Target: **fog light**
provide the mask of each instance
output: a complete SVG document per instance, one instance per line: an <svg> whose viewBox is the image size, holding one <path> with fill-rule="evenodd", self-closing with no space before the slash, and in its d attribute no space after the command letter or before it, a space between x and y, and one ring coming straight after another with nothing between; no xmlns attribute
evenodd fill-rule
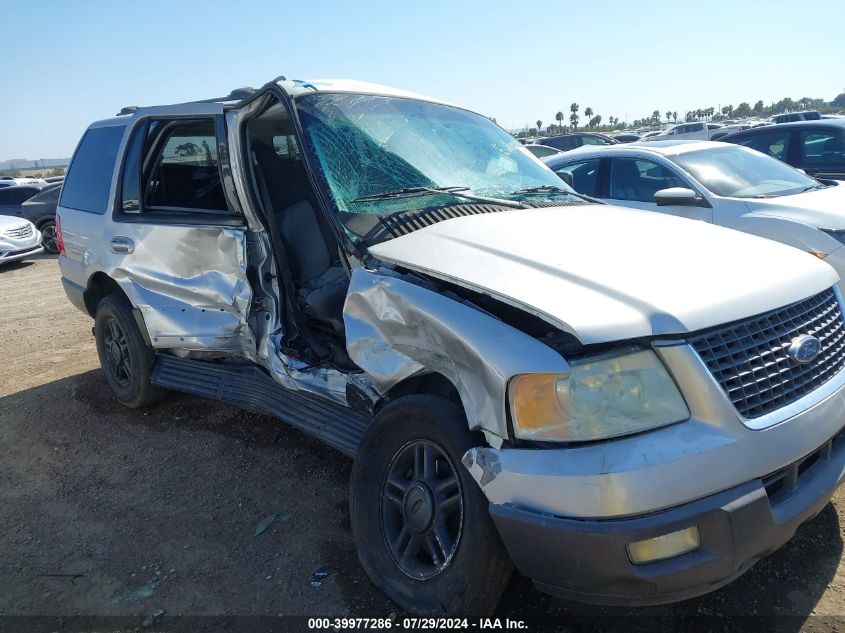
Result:
<svg viewBox="0 0 845 633"><path fill-rule="evenodd" d="M630 560L635 564L643 564L669 558L695 550L700 546L699 530L694 526L689 528L652 538L628 544L627 548Z"/></svg>

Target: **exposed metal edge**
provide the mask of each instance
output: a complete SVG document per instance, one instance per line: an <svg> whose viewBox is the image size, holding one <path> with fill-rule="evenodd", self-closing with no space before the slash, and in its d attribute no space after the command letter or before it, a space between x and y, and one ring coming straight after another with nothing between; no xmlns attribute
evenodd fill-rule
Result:
<svg viewBox="0 0 845 633"><path fill-rule="evenodd" d="M158 354L155 359L151 379L153 383L176 390L225 401L255 412L273 416L309 434L351 457L356 455L358 446L369 424L369 418L361 413L323 398L285 389L258 367L246 365L221 365Z"/></svg>

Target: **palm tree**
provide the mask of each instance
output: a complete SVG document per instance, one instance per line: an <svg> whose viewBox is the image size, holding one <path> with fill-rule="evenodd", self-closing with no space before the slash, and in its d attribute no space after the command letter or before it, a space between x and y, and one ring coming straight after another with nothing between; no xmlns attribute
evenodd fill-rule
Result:
<svg viewBox="0 0 845 633"><path fill-rule="evenodd" d="M651 118L655 125L659 125L660 121L660 114L659 110L655 110L652 114Z"/></svg>
<svg viewBox="0 0 845 633"><path fill-rule="evenodd" d="M538 134L540 133L542 126L542 121L540 120L539 119L536 123Z"/></svg>
<svg viewBox="0 0 845 633"><path fill-rule="evenodd" d="M591 107L587 107L584 111L585 118L588 120L588 125L591 129L593 127L592 120L591 120L593 113L593 111Z"/></svg>
<svg viewBox="0 0 845 633"><path fill-rule="evenodd" d="M665 115L667 120L667 124L669 123L671 118L672 112L670 111L666 111Z"/></svg>
<svg viewBox="0 0 845 633"><path fill-rule="evenodd" d="M577 131L577 126L579 118L577 114L580 106L577 103L573 102L570 107L571 112L570 119L573 129Z"/></svg>
<svg viewBox="0 0 845 633"><path fill-rule="evenodd" d="M678 115L677 111L673 111L672 114L673 119L674 123L677 123Z"/></svg>
<svg viewBox="0 0 845 633"><path fill-rule="evenodd" d="M556 121L557 119L559 131L563 130L562 129L562 122L564 119L564 115L562 111L558 111L555 116Z"/></svg>

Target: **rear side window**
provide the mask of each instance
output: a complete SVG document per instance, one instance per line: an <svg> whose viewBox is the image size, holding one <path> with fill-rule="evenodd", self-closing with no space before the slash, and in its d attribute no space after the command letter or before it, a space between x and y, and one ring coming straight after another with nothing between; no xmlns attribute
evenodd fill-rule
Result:
<svg viewBox="0 0 845 633"><path fill-rule="evenodd" d="M572 186L577 192L591 196L596 196L600 160L599 158L569 164L557 169L556 173Z"/></svg>
<svg viewBox="0 0 845 633"><path fill-rule="evenodd" d="M769 132L756 134L736 141L739 144L772 156L781 160L785 160L789 131L778 131L774 130Z"/></svg>
<svg viewBox="0 0 845 633"><path fill-rule="evenodd" d="M215 125L213 118L194 121L171 123L165 128L163 139L155 144L156 150L144 183L144 206L159 211L175 211L228 212L219 171Z"/></svg>
<svg viewBox="0 0 845 633"><path fill-rule="evenodd" d="M569 137L564 136L564 137L541 139L541 144L565 151L573 149L581 145L578 137L571 136Z"/></svg>
<svg viewBox="0 0 845 633"><path fill-rule="evenodd" d="M75 154L62 187L61 206L91 213L104 214L107 206L111 181L119 147L125 128L120 126L89 129L85 134Z"/></svg>
<svg viewBox="0 0 845 633"><path fill-rule="evenodd" d="M800 147L803 160L802 164L809 166L824 165L831 165L840 166L845 165L845 140L839 131L824 132L820 131L813 132L801 132L800 137Z"/></svg>
<svg viewBox="0 0 845 633"><path fill-rule="evenodd" d="M61 191L61 187L52 187L39 193L31 198L29 199L33 202L45 203L50 202L55 202L58 198Z"/></svg>
<svg viewBox="0 0 845 633"><path fill-rule="evenodd" d="M40 192L40 188L28 187L14 187L0 190L0 204L5 205L10 205L19 204L31 198Z"/></svg>

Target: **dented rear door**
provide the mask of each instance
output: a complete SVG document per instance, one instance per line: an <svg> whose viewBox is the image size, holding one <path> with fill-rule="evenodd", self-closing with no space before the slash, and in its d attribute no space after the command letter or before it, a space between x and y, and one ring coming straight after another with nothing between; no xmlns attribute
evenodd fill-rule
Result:
<svg viewBox="0 0 845 633"><path fill-rule="evenodd" d="M218 104L190 104L181 108L177 117L169 110L158 115L156 109L144 110L144 115L134 120L127 137L114 197L113 221L107 225L103 241L104 269L124 290L143 318L153 347L249 353L255 350L255 341L247 322L253 292L247 278L246 227L231 182L222 105Z"/></svg>

